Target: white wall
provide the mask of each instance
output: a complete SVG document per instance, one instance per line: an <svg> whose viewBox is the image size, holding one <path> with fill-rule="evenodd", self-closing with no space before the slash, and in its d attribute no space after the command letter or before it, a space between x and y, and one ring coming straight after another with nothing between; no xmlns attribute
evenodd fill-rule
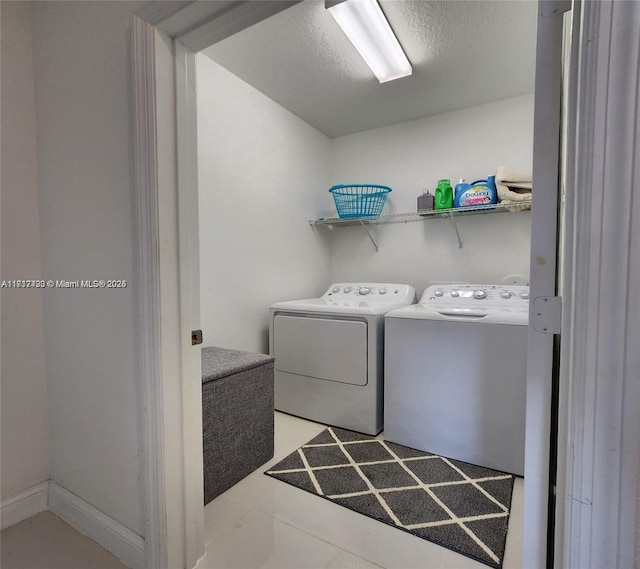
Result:
<svg viewBox="0 0 640 569"><path fill-rule="evenodd" d="M531 171L533 147L533 95L515 98L330 140L203 55L198 58L198 120L202 325L206 344L262 352L267 347L267 307L274 301L317 296L333 281L378 281L405 282L414 285L419 294L432 282L501 282L506 275L517 274L529 278L530 212L477 215L457 220L464 247L459 249L454 229L447 219L432 219L421 222L370 227L380 247L377 253L361 227L309 230L306 220L336 215L328 188L335 183L382 183L393 188L383 213L414 212L417 197L425 187L433 192L438 179L450 177L453 186L461 176L469 181L493 174L501 164L519 171Z"/></svg>
<svg viewBox="0 0 640 569"><path fill-rule="evenodd" d="M36 146L36 128L30 7L28 3L1 2L2 38L1 84L2 88L1 136L2 154L1 271L3 280L24 279L41 279L41 267ZM2 326L1 407L1 446L2 450L1 497L5 499L49 479L49 449L47 425L47 394L45 376L42 289L5 289L1 293Z"/></svg>
<svg viewBox="0 0 640 569"><path fill-rule="evenodd" d="M329 285L329 241L309 226L308 220L315 219L326 204L329 139L203 55L198 55L198 146L200 210L201 308L204 344L265 353L268 349L268 306L277 301L317 296Z"/></svg>
<svg viewBox="0 0 640 569"><path fill-rule="evenodd" d="M417 195L427 188L433 193L439 179L448 177L454 187L460 177L470 181L492 175L500 164L521 171L531 171L533 151L533 96L529 95L333 139L331 146L331 183L378 183L393 187L383 213L415 212ZM376 252L365 233L358 227L336 229L332 232L331 281L387 281L411 283L420 294L429 284L436 282L500 282L505 275L514 274L529 275L530 212L477 215L456 220L465 247L459 249L453 226L444 218L404 224L382 225L371 228L381 250Z"/></svg>
<svg viewBox="0 0 640 569"><path fill-rule="evenodd" d="M50 479L138 534L143 535L139 426L137 398L135 337L136 303L134 292L135 213L133 208L132 113L130 98L130 27L132 14L143 4L139 2L36 2L32 12L38 140L38 160L43 277L47 279L127 279L127 289L47 289L44 295L44 331L47 371L50 437Z"/></svg>

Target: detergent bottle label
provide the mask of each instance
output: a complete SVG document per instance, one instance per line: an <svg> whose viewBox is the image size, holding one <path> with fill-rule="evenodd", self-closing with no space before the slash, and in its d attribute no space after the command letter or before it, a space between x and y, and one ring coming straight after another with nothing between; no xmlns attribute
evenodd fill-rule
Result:
<svg viewBox="0 0 640 569"><path fill-rule="evenodd" d="M491 198L489 188L482 186L476 186L469 189L461 195L459 202L460 206L468 206L488 204L491 202Z"/></svg>
<svg viewBox="0 0 640 569"><path fill-rule="evenodd" d="M457 185L454 200L454 207L464 207L479 206L497 203L497 193L495 189L494 177L492 176L485 180L479 180L470 184L461 183Z"/></svg>

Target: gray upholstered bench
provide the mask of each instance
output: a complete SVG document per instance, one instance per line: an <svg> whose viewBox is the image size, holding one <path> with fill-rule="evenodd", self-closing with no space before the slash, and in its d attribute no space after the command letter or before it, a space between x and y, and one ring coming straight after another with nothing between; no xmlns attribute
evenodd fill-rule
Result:
<svg viewBox="0 0 640 569"><path fill-rule="evenodd" d="M274 453L274 401L273 356L212 347L202 348L202 382L204 462L204 495L206 504L273 457Z"/></svg>

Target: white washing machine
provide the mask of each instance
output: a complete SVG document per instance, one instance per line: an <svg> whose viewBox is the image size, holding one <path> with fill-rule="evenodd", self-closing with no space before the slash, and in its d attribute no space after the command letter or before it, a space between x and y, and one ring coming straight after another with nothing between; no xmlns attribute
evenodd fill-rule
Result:
<svg viewBox="0 0 640 569"><path fill-rule="evenodd" d="M452 284L433 286L426 289L418 304L392 311L385 317L385 440L467 462L519 475L524 473L525 409L529 289L525 286Z"/></svg>
<svg viewBox="0 0 640 569"><path fill-rule="evenodd" d="M270 353L274 356L275 406L278 410L322 423L373 435L381 432L383 421L383 338L384 316L389 310L414 303L416 299L414 287L403 284L379 283L340 283L332 285L321 298L276 303L270 307Z"/></svg>

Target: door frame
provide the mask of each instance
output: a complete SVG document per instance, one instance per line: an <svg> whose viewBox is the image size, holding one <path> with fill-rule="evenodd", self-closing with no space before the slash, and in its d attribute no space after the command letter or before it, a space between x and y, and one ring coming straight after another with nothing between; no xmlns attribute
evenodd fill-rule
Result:
<svg viewBox="0 0 640 569"><path fill-rule="evenodd" d="M558 453L556 567L635 567L640 561L640 550L636 551L639 524L640 394L640 351L636 342L640 334L640 300L636 291L640 282L640 201L637 196L640 185L640 71L637 64L640 51L640 5L635 2L594 2L582 1L575 87L568 100L574 107L568 115L573 135L568 139L567 216L563 294L564 307L563 326L561 412L565 414L560 430L563 452Z"/></svg>
<svg viewBox="0 0 640 569"><path fill-rule="evenodd" d="M139 315L141 399L144 446L142 471L145 485L146 555L148 569L195 567L204 552L204 512L200 354L199 346L192 346L191 331L199 326L199 283L197 278L198 260L198 233L187 230L197 209L197 145L195 123L195 54L139 17L133 16L133 87L134 97L136 189L138 222L138 258L140 269Z"/></svg>
<svg viewBox="0 0 640 569"><path fill-rule="evenodd" d="M564 12L572 7L566 0L539 0L538 7L534 117L533 180L535 197L532 204L530 259L530 299L526 403L526 427L524 489L524 510L522 548L523 568L539 569L546 568L554 553L550 550L554 511L552 502L556 460L553 422L558 413L557 402L554 398L554 389L558 382L558 359L559 329L552 331L552 326L536 326L537 304L545 299L557 299L558 259L560 157L561 108L564 20Z"/></svg>
<svg viewBox="0 0 640 569"><path fill-rule="evenodd" d="M148 568L194 567L203 553L203 502L199 499L202 480L201 466L191 464L195 450L193 435L202 421L196 400L200 378L193 379L194 350L189 343L194 307L188 297L198 287L192 276L197 273L197 234L197 226L185 227L197 198L197 171L193 156L180 151L195 140L195 102L195 84L184 61L195 60L195 54L174 40L173 71L175 106L175 140L160 144L155 73L161 63L156 59L155 35L164 19L175 17L185 3L155 2L155 13L136 16L133 23L133 85L136 176L135 180L138 214L139 308L141 414L143 426L146 537L145 544ZM569 439L557 459L570 475L563 479L558 504L568 503L574 508L563 523L563 540L556 539L555 565L560 567L571 546L573 556L596 547L612 550L604 543L593 543L584 527L605 529L610 515L619 520L635 521L638 460L640 453L637 399L622 397L625 389L636 398L638 389L633 390L630 374L638 369L638 357L630 347L611 366L627 365L625 380L609 386L606 369L590 376L590 389L600 390L599 405L587 419L594 435L604 436L603 430L615 427L625 433L623 454L620 446L612 452L600 440L581 438L579 448L583 460L575 459L576 435L586 423L576 410L588 410L589 403L575 386L576 365L589 347L602 349L605 339L597 334L600 325L612 324L611 318L589 320L583 301L597 293L619 314L631 304L628 296L624 306L607 296L597 280L613 264L601 255L598 259L600 272L594 273L594 263L574 264L564 292L573 299L571 316L564 312L564 335L571 340L571 352L562 352L567 364L568 396L560 399L559 413L569 417L567 428ZM550 493L548 472L541 468L542 461L549 460L549 439L541 441L528 455L530 482L525 479L525 506L535 503L533 520L525 523L527 533L523 537L523 566L538 569L547 565L547 511L539 509ZM605 58L614 47L619 46L621 58L630 30L620 36L607 34L605 40L593 41L612 19L605 19L600 31L600 3L584 2L582 19L589 24L580 48L581 70L580 88L585 110L596 111L590 98L609 77L605 64L588 66L587 58ZM588 123L579 126L586 142L575 149L576 162L569 167L592 191L581 203L573 192L566 196L576 206L575 230L566 235L564 250L585 256L579 242L597 227L597 217L585 218L586 198L595 199L598 179L587 171L593 162L589 150L613 135L605 129L597 129ZM575 512L576 480L583 480L594 467L604 468L603 456L627 468L615 493L601 482L597 497L607 503L605 513L591 506ZM172 155L176 173L170 191L174 197L171 215L160 216L158 157ZM538 274L540 263L532 271L532 296L555 296L555 276ZM549 433L548 407L536 408L535 399L528 402L528 416L536 417L532 432ZM536 387L540 401L551 396L550 385L548 363L531 364L542 382ZM532 254L538 256L538 239L549 242L536 225L536 209L545 198L535 198L532 226ZM638 240L638 200L630 202L632 215L629 230ZM173 319L181 336L176 343L166 342L170 330L162 327ZM640 282L640 266L629 263L628 282ZM614 418L608 412L607 403L625 401ZM621 491L632 492L634 499L621 504ZM624 549L627 560L630 547L616 540L615 547ZM184 453L168 444L176 436ZM544 344L544 353L549 353L548 338L533 340ZM545 57L547 45L539 45L537 57ZM631 75L626 82L618 76L615 80L631 89ZM628 333L639 332L631 321L626 322ZM638 172L624 171L638 184ZM618 8L616 25L625 28ZM209 32L217 18L205 20ZM229 29L228 14L219 20ZM541 483L535 482L536 471L544 478ZM617 113L634 110L628 104ZM176 364L180 368L177 376L171 374ZM542 9L553 2L539 2ZM581 295L581 289L588 289L589 296ZM181 525L183 532L169 531ZM632 314L639 315L636 301ZM236 22L235 32L244 25ZM186 3L191 8L201 2Z"/></svg>
<svg viewBox="0 0 640 569"><path fill-rule="evenodd" d="M136 215L137 219L137 258L140 274L137 285L139 353L138 360L142 449L141 470L144 487L145 547L146 564L149 569L190 568L197 566L204 553L204 513L201 374L200 346L192 346L192 331L199 328L199 261L196 102L196 50L201 49L294 5L301 0L265 0L246 2L230 0L184 2L171 0L164 2L151 2L134 15L132 23L132 82Z"/></svg>

